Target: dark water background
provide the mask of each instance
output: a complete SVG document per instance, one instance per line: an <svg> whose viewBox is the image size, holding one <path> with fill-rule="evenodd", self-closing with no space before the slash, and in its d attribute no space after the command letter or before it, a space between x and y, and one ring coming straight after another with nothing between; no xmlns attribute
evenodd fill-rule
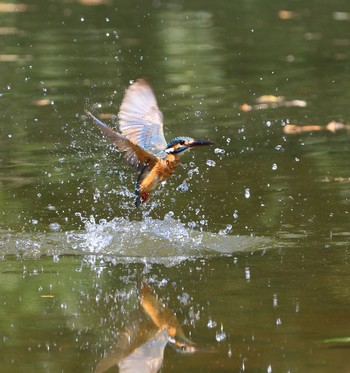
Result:
<svg viewBox="0 0 350 373"><path fill-rule="evenodd" d="M215 347L215 354L180 355L167 347L162 372L350 372L350 278L349 274L350 200L350 87L350 6L348 1L157 1L80 1L35 1L0 5L0 331L0 372L91 372L137 305L137 289L141 279L146 280L183 323L185 332L200 345ZM145 77L151 82L164 115L166 139L181 135L214 140L216 146L191 152L184 159L184 167L153 195L141 212L133 208L134 175L83 114L86 108L97 114L111 114L104 120L113 126L125 88L138 77ZM285 124L326 126L332 120L346 125L337 132L323 130L287 135ZM263 95L285 96L283 103L258 108L256 100ZM252 110L242 110L243 103L252 106Z"/></svg>

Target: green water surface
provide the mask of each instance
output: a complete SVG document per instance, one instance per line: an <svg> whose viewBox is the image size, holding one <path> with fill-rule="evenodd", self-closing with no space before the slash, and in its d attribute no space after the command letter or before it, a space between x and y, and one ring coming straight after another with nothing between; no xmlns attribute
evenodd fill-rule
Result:
<svg viewBox="0 0 350 373"><path fill-rule="evenodd" d="M350 7L347 1L196 1L164 0L48 1L26 1L0 5L0 372L93 372L98 362L120 334L138 305L138 292L141 281L147 281L163 302L175 312L186 334L201 346L208 347L212 353L181 354L166 346L161 372L350 372L350 282L349 267L350 211L350 77ZM108 114L104 122L117 127L116 113L129 82L141 77L147 78L153 87L165 119L166 140L181 135L214 140L215 146L195 150L183 157L183 167L137 211L133 204L134 171L128 168L83 113L87 109L97 115ZM285 133L285 124L325 126L333 120L345 125L340 131L306 131L295 135ZM284 97L283 103L257 107L257 99L264 95ZM252 106L250 111L241 110L243 103Z"/></svg>

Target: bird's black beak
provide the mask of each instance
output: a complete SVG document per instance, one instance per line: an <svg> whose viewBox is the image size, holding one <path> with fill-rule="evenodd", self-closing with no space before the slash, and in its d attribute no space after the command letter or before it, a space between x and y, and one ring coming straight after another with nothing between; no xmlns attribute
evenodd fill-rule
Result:
<svg viewBox="0 0 350 373"><path fill-rule="evenodd" d="M207 140L195 140L189 144L188 145L189 148L200 146L211 145L215 144L214 143L214 142Z"/></svg>

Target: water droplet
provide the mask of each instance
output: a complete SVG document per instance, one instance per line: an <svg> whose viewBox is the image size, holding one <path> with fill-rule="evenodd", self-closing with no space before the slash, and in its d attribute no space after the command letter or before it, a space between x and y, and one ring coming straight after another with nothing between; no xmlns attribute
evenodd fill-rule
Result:
<svg viewBox="0 0 350 373"><path fill-rule="evenodd" d="M232 225L228 224L225 229L219 231L218 233L221 235L225 235L229 234L232 230Z"/></svg>
<svg viewBox="0 0 350 373"><path fill-rule="evenodd" d="M217 323L210 318L209 319L207 325L208 328L213 328L217 326Z"/></svg>
<svg viewBox="0 0 350 373"><path fill-rule="evenodd" d="M50 230L51 230L55 232L60 231L61 229L61 225L58 223L56 222L54 222L49 225Z"/></svg>
<svg viewBox="0 0 350 373"><path fill-rule="evenodd" d="M175 215L173 211L169 211L169 212L165 214L164 219L164 221L167 221L172 220L172 219L174 216Z"/></svg>
<svg viewBox="0 0 350 373"><path fill-rule="evenodd" d="M95 203L99 201L98 200L101 198L101 195L100 191L96 188L94 195L93 193L93 198Z"/></svg>
<svg viewBox="0 0 350 373"><path fill-rule="evenodd" d="M247 282L249 282L251 278L250 268L249 267L245 267L245 278Z"/></svg>
<svg viewBox="0 0 350 373"><path fill-rule="evenodd" d="M188 221L188 225L187 223L188 227L189 227L193 229L194 228L198 225L196 224L198 223L191 221L189 223Z"/></svg>
<svg viewBox="0 0 350 373"><path fill-rule="evenodd" d="M225 150L220 148L216 148L214 151L215 154L225 154Z"/></svg>
<svg viewBox="0 0 350 373"><path fill-rule="evenodd" d="M273 297L273 307L278 307L278 301L277 294L274 294Z"/></svg>
<svg viewBox="0 0 350 373"><path fill-rule="evenodd" d="M186 305L190 304L190 295L187 293L183 293L182 295L177 297L182 304L182 305Z"/></svg>
<svg viewBox="0 0 350 373"><path fill-rule="evenodd" d="M199 170L197 166L196 168L194 168L188 171L188 177L191 179L192 178L194 174L199 174ZM192 167L194 166L191 166L191 163L190 166Z"/></svg>
<svg viewBox="0 0 350 373"><path fill-rule="evenodd" d="M223 329L223 324L221 324L221 326L220 331L217 331L216 334L216 338L217 342L221 342L225 340L226 338L226 334Z"/></svg>
<svg viewBox="0 0 350 373"><path fill-rule="evenodd" d="M176 190L180 191L185 192L189 190L189 186L187 182L186 181L185 179L176 189Z"/></svg>
<svg viewBox="0 0 350 373"><path fill-rule="evenodd" d="M216 166L216 162L213 160L207 160L206 164L211 167L215 167Z"/></svg>

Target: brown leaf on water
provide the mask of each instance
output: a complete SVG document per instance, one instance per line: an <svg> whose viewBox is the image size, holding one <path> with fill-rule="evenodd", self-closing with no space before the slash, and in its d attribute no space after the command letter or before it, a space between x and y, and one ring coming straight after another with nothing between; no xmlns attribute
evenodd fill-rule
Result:
<svg viewBox="0 0 350 373"><path fill-rule="evenodd" d="M239 106L241 107L239 107L240 109L241 110L245 112L251 111L252 110L252 106L246 103L243 104Z"/></svg>
<svg viewBox="0 0 350 373"><path fill-rule="evenodd" d="M10 62L23 61L27 61L32 59L32 56L30 55L23 55L23 56L12 54L0 54L0 62Z"/></svg>
<svg viewBox="0 0 350 373"><path fill-rule="evenodd" d="M327 183L334 182L350 182L350 177L333 177L335 178L331 177L328 176L324 178L320 181L323 182Z"/></svg>
<svg viewBox="0 0 350 373"><path fill-rule="evenodd" d="M0 62L11 62L18 61L19 59L19 55L7 54L0 54Z"/></svg>
<svg viewBox="0 0 350 373"><path fill-rule="evenodd" d="M283 127L284 133L289 134L299 134L304 132L308 132L319 131L325 129L321 126L315 125L302 126L304 125L287 124Z"/></svg>
<svg viewBox="0 0 350 373"><path fill-rule="evenodd" d="M38 99L40 100L33 101L33 105L40 107L47 106L51 104L51 100L47 99Z"/></svg>
<svg viewBox="0 0 350 373"><path fill-rule="evenodd" d="M309 9L304 8L302 9L298 9L298 11L290 10L283 9L279 10L278 15L279 19L284 20L299 19L310 16L311 13Z"/></svg>
<svg viewBox="0 0 350 373"><path fill-rule="evenodd" d="M297 134L309 132L322 131L329 131L333 133L334 133L341 130L350 130L350 125L334 121L330 121L326 126L316 125L305 125L291 124L287 124L283 127L284 133L291 135L292 134Z"/></svg>
<svg viewBox="0 0 350 373"><path fill-rule="evenodd" d="M256 99L256 102L260 104L263 103L267 103L276 104L281 103L285 101L285 97L283 96L266 95L262 95Z"/></svg>
<svg viewBox="0 0 350 373"><path fill-rule="evenodd" d="M24 4L18 3L20 4L12 3L0 3L0 12L5 13L12 13L23 12L27 11L28 7L26 4Z"/></svg>
<svg viewBox="0 0 350 373"><path fill-rule="evenodd" d="M305 107L307 106L307 102L303 100L299 100L297 99L295 100L282 102L281 106L292 107Z"/></svg>
<svg viewBox="0 0 350 373"><path fill-rule="evenodd" d="M26 35L26 32L15 27L0 27L0 35L19 35L23 36Z"/></svg>
<svg viewBox="0 0 350 373"><path fill-rule="evenodd" d="M241 111L247 112L253 110L273 109L281 107L307 107L307 101L297 99L293 100L286 100L284 96L262 95L256 99L257 104L251 105L245 103L239 106Z"/></svg>
<svg viewBox="0 0 350 373"><path fill-rule="evenodd" d="M294 11L284 10L280 10L278 13L278 17L283 20L295 19L300 17L298 13Z"/></svg>
<svg viewBox="0 0 350 373"><path fill-rule="evenodd" d="M333 133L339 130L348 129L349 129L349 125L346 125L346 124L334 121L331 121L326 125L326 129L329 131L333 132Z"/></svg>

